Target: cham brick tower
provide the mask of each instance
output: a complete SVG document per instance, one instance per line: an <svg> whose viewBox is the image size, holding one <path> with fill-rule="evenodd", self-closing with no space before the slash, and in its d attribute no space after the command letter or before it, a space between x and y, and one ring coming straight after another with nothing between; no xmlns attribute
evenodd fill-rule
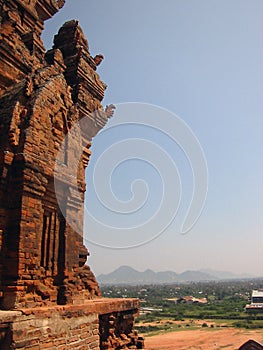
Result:
<svg viewBox="0 0 263 350"><path fill-rule="evenodd" d="M89 162L91 140L106 123L112 109L104 110L101 104L106 86L100 79L96 71L97 60L90 55L87 41L77 21L73 20L64 24L54 38L53 48L46 52L41 39L44 21L52 17L64 4L64 0L0 0L1 11L0 72L0 271L0 349L135 349L143 347L143 342L133 330L134 316L139 310L138 300L102 299L97 280L86 263L88 252L83 243L82 231L85 184L85 169ZM66 135L72 130L74 125L85 117L85 133L76 128L68 144L63 144ZM54 171L61 147L65 148L60 164L63 170L56 177L56 191L54 184ZM77 169L76 178L72 178L71 170L72 165ZM80 159L74 157L80 147L82 151ZM76 226L69 225L69 218ZM59 204L63 202L63 211Z"/></svg>

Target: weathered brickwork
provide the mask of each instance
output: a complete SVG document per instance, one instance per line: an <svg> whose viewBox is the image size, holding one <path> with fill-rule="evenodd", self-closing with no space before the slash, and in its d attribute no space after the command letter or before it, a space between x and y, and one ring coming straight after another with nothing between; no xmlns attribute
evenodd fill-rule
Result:
<svg viewBox="0 0 263 350"><path fill-rule="evenodd" d="M45 349L51 350L56 349L74 349L78 350L103 349L143 349L143 339L138 337L135 331L133 331L133 320L138 311L139 304L137 300L131 299L105 299L99 298L92 301L90 300L81 305L52 306L48 307L19 309L19 311L0 311L0 318L1 322L0 331L0 350L21 349L25 350L30 349L40 350Z"/></svg>
<svg viewBox="0 0 263 350"><path fill-rule="evenodd" d="M6 322L5 327L9 329L6 338L2 340L1 349L32 349L36 350L45 349L49 350L54 349L80 349L84 350L99 349L99 326L97 314L90 314L86 315L82 312L76 313L71 313L66 310L42 310L35 314L23 314L18 312L13 317L12 322Z"/></svg>
<svg viewBox="0 0 263 350"><path fill-rule="evenodd" d="M0 348L39 349L99 349L103 333L104 349L127 348L136 348L137 336L132 330L134 316L138 311L137 301L126 302L118 300L113 304L103 299L96 279L86 262L89 253L83 242L82 234L84 193L86 188L85 171L89 161L91 140L106 123L112 112L113 105L105 111L101 104L106 86L101 80L96 70L98 63L89 53L88 43L77 21L73 20L64 24L55 36L53 48L46 52L40 36L44 26L44 21L52 17L64 4L64 0L0 0L1 17L0 42L0 309L5 310L22 310L10 319L1 311ZM122 339L122 345L111 340L113 334L108 327L108 317L103 314L115 317L114 339ZM75 305L80 305L77 313L70 317L64 315L58 305L62 305L72 315ZM84 131L73 126L85 120ZM73 136L64 141L69 132ZM72 168L76 169L76 174L72 174Z"/></svg>
<svg viewBox="0 0 263 350"><path fill-rule="evenodd" d="M40 37L44 19L50 17L58 8L58 1L33 1L31 7L25 6L23 10L19 1L2 2L2 41L0 45L2 73L2 88L0 101L1 169L2 178L0 192L1 210L0 215L0 227L2 234L2 287L3 293L2 308L48 305L50 303L60 303L75 302L100 296L98 285L91 271L84 265L89 251L82 244L83 205L85 186L84 170L88 163L92 137L107 123L107 113L103 111L101 104L105 87L95 70L96 65L88 50L88 44L77 21L70 21L63 26L55 37L53 49L45 53ZM58 153L66 134L70 131L73 124L87 115L85 138L81 131L75 130L74 144L67 145L70 152L65 151L65 156L72 159L63 159L63 174L57 176L61 190L55 193L54 184L54 170ZM80 159L73 157L75 148L82 147L83 153ZM78 226L73 229L67 223L65 216L74 219ZM71 169L74 164L77 169L77 181L72 181ZM59 200L65 204L65 212L61 213L56 196L63 196ZM32 32L31 23L37 23L39 28L38 32ZM16 69L12 70L11 63Z"/></svg>
<svg viewBox="0 0 263 350"><path fill-rule="evenodd" d="M100 316L100 329L99 329L101 337L100 338L100 349L104 350L109 349L144 349L144 341L142 337L138 337L137 332L133 330L134 322L134 315L129 310L126 312L112 312L108 314L104 314Z"/></svg>

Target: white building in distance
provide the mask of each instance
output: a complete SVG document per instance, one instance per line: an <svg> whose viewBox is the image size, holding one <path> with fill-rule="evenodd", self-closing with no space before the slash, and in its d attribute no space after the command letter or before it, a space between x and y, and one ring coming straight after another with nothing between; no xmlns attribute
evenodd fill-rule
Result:
<svg viewBox="0 0 263 350"><path fill-rule="evenodd" d="M263 290L254 290L252 291L251 304L247 304L245 308L246 312L263 312Z"/></svg>

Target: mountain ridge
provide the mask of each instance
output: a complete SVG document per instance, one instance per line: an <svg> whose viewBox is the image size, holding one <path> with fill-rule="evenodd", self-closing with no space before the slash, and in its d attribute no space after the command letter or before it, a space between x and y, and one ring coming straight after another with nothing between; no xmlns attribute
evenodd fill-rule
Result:
<svg viewBox="0 0 263 350"><path fill-rule="evenodd" d="M145 269L147 270L141 272L127 265L123 265L108 274L100 274L97 278L98 282L102 284L129 284L133 285L138 284L164 284L182 282L216 281L220 280L239 279L252 277L254 276L242 275L238 275L231 272L223 271L218 271L210 269L198 270L188 270L181 273L177 273L173 271L162 271L156 272L150 269Z"/></svg>

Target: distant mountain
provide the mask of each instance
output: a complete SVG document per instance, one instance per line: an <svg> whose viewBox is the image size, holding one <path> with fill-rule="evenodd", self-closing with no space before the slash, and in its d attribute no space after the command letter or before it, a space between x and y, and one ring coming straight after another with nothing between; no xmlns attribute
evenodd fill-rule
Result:
<svg viewBox="0 0 263 350"><path fill-rule="evenodd" d="M103 284L141 284L164 283L169 283L177 281L177 274L171 271L159 272L155 272L149 269L145 270L144 272L140 272L128 266L122 266L114 271L108 274L102 274L97 277L98 281Z"/></svg>
<svg viewBox="0 0 263 350"><path fill-rule="evenodd" d="M252 278L255 277L255 276L247 274L235 274L231 272L225 271L221 271L209 269L202 269L200 271L214 276L221 280L234 279Z"/></svg>
<svg viewBox="0 0 263 350"><path fill-rule="evenodd" d="M99 283L104 284L110 284L114 285L123 284L131 284L135 285L142 284L164 284L180 282L191 282L205 281L222 280L233 279L252 278L255 276L245 275L238 275L230 272L224 271L218 271L210 269L206 269L198 271L190 270L186 271L182 273L178 274L172 271L155 272L150 269L140 272L131 267L127 266L122 266L114 271L108 274L102 274L97 277Z"/></svg>
<svg viewBox="0 0 263 350"><path fill-rule="evenodd" d="M178 275L180 281L207 281L216 280L219 279L215 276L211 274L200 271L186 271Z"/></svg>
<svg viewBox="0 0 263 350"><path fill-rule="evenodd" d="M140 272L128 266L122 266L114 271L108 274L102 274L97 277L99 283L104 284L111 284L115 285L120 284L159 284L179 282L196 281L204 281L217 280L218 278L208 273L203 272L199 271L186 271L180 274L178 274L172 271L155 272L152 270L148 269L142 272Z"/></svg>

